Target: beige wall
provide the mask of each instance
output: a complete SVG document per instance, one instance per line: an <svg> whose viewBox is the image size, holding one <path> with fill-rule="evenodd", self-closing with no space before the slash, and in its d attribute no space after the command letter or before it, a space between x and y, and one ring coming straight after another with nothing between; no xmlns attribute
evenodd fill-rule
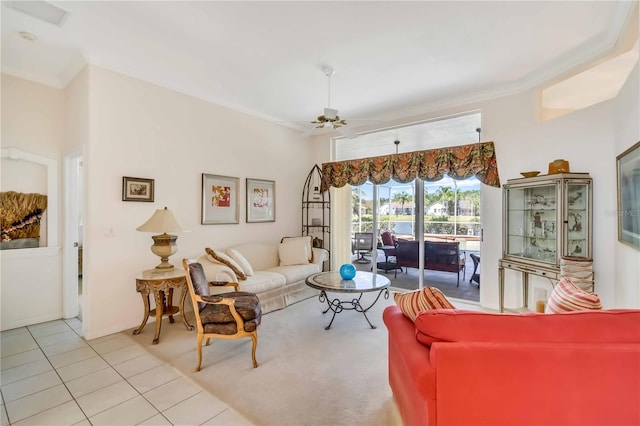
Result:
<svg viewBox="0 0 640 426"><path fill-rule="evenodd" d="M1 135L3 148L16 147L28 152L55 159L60 160L61 156L61 148L64 138L64 122L65 116L63 91L5 74L1 74L2 124Z"/></svg>
<svg viewBox="0 0 640 426"><path fill-rule="evenodd" d="M171 258L173 264L179 266L182 257L194 257L203 253L205 247L223 248L235 244L253 241L277 242L284 235L299 235L301 230L301 198L304 181L315 161L309 150L309 141L300 139L296 131L97 67L89 67L89 136L84 161L86 171L87 207L84 230L85 262L84 276L86 337L91 338L139 325L142 314L140 295L135 292L135 277L142 270L154 267L159 259L150 252L151 234L134 231L158 208L169 207L183 228L190 231L178 234L178 253ZM240 223L225 225L201 225L201 173L240 177ZM276 221L272 223L245 223L245 181L246 177L276 180ZM122 176L129 176L155 179L155 203L121 202ZM105 235L105 230L113 230L112 235Z"/></svg>
<svg viewBox="0 0 640 426"><path fill-rule="evenodd" d="M12 250L0 251L1 265L1 281L0 285L1 313L0 325L2 330L62 318L62 256L58 246L40 249ZM59 167L62 142L64 138L64 101L62 91L8 75L2 74L1 79L1 144L2 148L14 148L46 159ZM2 191L14 190L19 191L47 193L47 168L41 164L20 160L2 159ZM54 232L61 230L61 219L51 224L49 219L44 219L41 229L41 244L46 241L46 229L51 226ZM53 200L49 200L47 218L52 209L57 209L57 218L61 217L61 207ZM53 186L60 185L61 181L58 173Z"/></svg>
<svg viewBox="0 0 640 426"><path fill-rule="evenodd" d="M616 226L615 218L605 214L615 203L615 182L610 163L602 160L614 157L613 144L612 102L606 102L542 123L536 123L535 98L537 94L532 91L523 94L489 102L483 108L483 135L495 142L501 182L520 177L519 172L527 170L540 170L543 174L547 172L548 163L554 159L563 158L569 161L572 172L588 172L593 179L594 208L593 215L594 267L596 282L596 291L600 296L605 307L610 308L614 306L615 283L604 278L615 275L612 235ZM498 308L497 285L485 286L484 283L497 283L497 265L502 249L502 190L483 187L481 203L484 234L484 242L482 246L482 273L481 300L484 306ZM520 306L520 274L507 270L505 274L505 305L510 306ZM531 277L529 298L537 287L546 289L549 296L553 287L548 280L536 277ZM528 306L534 306L531 298Z"/></svg>
<svg viewBox="0 0 640 426"><path fill-rule="evenodd" d="M637 63L629 78L621 90L615 102L614 119L615 138L614 143L614 154L618 155L640 140L640 68ZM615 240L614 251L615 257L613 282L619 283L615 296L615 305L619 307L632 308L640 308L640 249L631 247ZM614 206L610 211L617 211ZM614 163L612 159L608 164Z"/></svg>

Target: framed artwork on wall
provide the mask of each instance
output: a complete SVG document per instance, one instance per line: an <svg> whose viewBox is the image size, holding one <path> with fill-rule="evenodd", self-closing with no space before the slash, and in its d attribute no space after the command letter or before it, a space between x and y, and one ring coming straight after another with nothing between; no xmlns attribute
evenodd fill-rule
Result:
<svg viewBox="0 0 640 426"><path fill-rule="evenodd" d="M202 212L201 223L206 225L209 224L239 224L239 178L202 173Z"/></svg>
<svg viewBox="0 0 640 426"><path fill-rule="evenodd" d="M154 179L130 177L123 177L122 186L122 201L154 202Z"/></svg>
<svg viewBox="0 0 640 426"><path fill-rule="evenodd" d="M247 223L262 222L275 222L275 181L269 180L254 179L246 178L246 194L247 198L246 203L246 219Z"/></svg>
<svg viewBox="0 0 640 426"><path fill-rule="evenodd" d="M618 237L619 241L634 247L640 250L640 141L616 157L617 159L616 165L617 173L618 219Z"/></svg>

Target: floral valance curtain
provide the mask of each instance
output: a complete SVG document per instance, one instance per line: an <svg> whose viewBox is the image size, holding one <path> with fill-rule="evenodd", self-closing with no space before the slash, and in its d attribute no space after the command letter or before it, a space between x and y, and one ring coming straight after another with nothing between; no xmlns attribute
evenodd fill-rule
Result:
<svg viewBox="0 0 640 426"><path fill-rule="evenodd" d="M340 188L347 184L355 186L362 185L368 180L374 184L385 184L392 179L397 182L405 183L410 182L417 178L427 181L438 181L446 174L455 179L465 179L474 175L483 183L495 187L500 187L495 151L493 141L473 144L429 150L352 160L327 163L322 163L322 179L321 190L325 191L332 187Z"/></svg>

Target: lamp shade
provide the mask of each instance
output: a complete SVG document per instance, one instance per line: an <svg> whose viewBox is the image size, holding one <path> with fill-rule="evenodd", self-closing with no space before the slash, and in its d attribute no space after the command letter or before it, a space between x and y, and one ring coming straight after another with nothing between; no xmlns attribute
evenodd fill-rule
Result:
<svg viewBox="0 0 640 426"><path fill-rule="evenodd" d="M151 217L142 225L135 229L138 231L145 232L167 233L172 232L179 232L183 231L172 212L165 207L164 209L157 209Z"/></svg>

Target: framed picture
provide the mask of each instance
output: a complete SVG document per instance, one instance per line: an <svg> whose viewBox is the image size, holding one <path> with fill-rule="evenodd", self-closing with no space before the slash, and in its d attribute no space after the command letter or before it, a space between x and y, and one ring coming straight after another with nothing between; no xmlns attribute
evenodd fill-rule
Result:
<svg viewBox="0 0 640 426"><path fill-rule="evenodd" d="M640 249L640 142L638 142L617 157L617 184L618 206L618 238L621 242Z"/></svg>
<svg viewBox="0 0 640 426"><path fill-rule="evenodd" d="M202 173L202 211L201 224L239 224L239 178Z"/></svg>
<svg viewBox="0 0 640 426"><path fill-rule="evenodd" d="M247 204L246 219L247 223L260 222L275 222L275 181L255 179L246 178L246 184Z"/></svg>
<svg viewBox="0 0 640 426"><path fill-rule="evenodd" d="M152 179L129 177L123 177L122 186L122 201L154 202L154 180Z"/></svg>

